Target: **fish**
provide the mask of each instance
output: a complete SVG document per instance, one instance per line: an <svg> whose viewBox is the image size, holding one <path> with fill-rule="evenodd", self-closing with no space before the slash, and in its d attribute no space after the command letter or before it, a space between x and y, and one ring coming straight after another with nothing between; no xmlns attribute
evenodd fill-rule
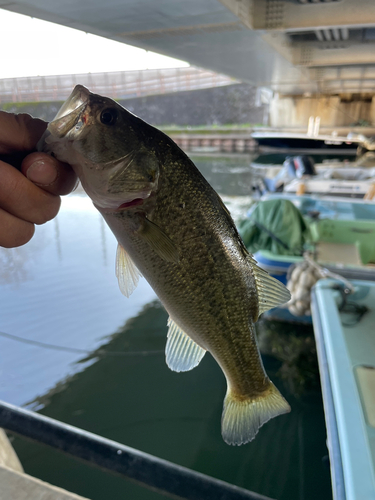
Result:
<svg viewBox="0 0 375 500"><path fill-rule="evenodd" d="M111 99L92 93L82 85L77 85L54 119L49 124L38 149L52 154L59 160L70 164L79 178L84 189L117 239L116 272L121 292L129 298L141 276L146 278L169 314L165 354L168 367L175 372L189 371L198 365L208 350L219 365L227 381L227 390L224 401L221 425L223 440L230 445L241 445L253 440L261 426L272 418L290 411L290 406L266 374L256 341L255 324L262 313L291 299L286 287L258 266L256 261L243 244L230 214L219 196L184 152L164 133L133 114Z"/></svg>

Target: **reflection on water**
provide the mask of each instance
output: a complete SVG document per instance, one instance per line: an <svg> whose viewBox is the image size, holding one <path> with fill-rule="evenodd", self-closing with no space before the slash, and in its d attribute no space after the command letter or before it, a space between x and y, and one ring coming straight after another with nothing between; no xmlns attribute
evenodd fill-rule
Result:
<svg viewBox="0 0 375 500"><path fill-rule="evenodd" d="M143 278L129 303L119 291L114 272L116 242L111 232L103 225L101 216L93 207L91 201L85 196L73 195L63 199L62 208L56 220L37 228L36 235L29 244L17 249L0 249L0 259L3 264L1 280L2 307L0 315L0 331L41 342L87 350L94 349L103 342L103 337L112 333L129 318L138 313L146 302L155 299L155 294ZM48 390L56 383L77 369L75 362L79 360L79 355L63 351L48 351L25 344L18 344L7 338L0 338L0 397L14 404L23 404ZM9 261L13 266L6 267Z"/></svg>
<svg viewBox="0 0 375 500"><path fill-rule="evenodd" d="M227 157L212 157L214 158L195 156L190 157L214 189L222 196L250 196L252 193L253 173L250 167L251 159L250 155Z"/></svg>
<svg viewBox="0 0 375 500"><path fill-rule="evenodd" d="M319 378L317 377L318 367L316 348L312 326L304 326L293 324L274 322L261 319L257 324L258 344L263 355L269 355L274 357L282 363L277 374L286 385L291 393L296 397L298 397L310 391L319 391L320 387Z"/></svg>
<svg viewBox="0 0 375 500"><path fill-rule="evenodd" d="M82 360L87 366L32 402L42 413L156 455L258 492L280 499L329 497L329 472L323 468L321 460L326 453L325 444L324 422L319 392L311 389L295 397L278 376L283 366L275 356L265 355L263 359L267 371L291 404L293 412L273 420L263 427L255 441L244 447L229 447L222 441L220 430L222 403L226 388L223 375L210 355L196 369L184 374L173 373L166 366L164 356L166 313L156 299L146 305L138 315L128 321L115 333L108 337L106 344ZM70 461L62 456L35 446L17 438L15 443L18 453L27 459L23 462L29 473L41 475L43 479L61 484L61 470L67 470L63 481L74 485L75 490L91 498L109 498L119 500L124 497L151 500L162 497L119 479L108 482L107 475L78 464L66 466ZM129 357L115 356L111 353L140 352L151 351L152 355L133 354ZM52 456L54 468L48 466Z"/></svg>
<svg viewBox="0 0 375 500"><path fill-rule="evenodd" d="M17 250L1 250L0 258L2 264L0 330L40 344L28 344L0 335L0 398L15 404L27 405L45 414L164 458L280 500L330 498L329 471L322 466L322 459L326 454L324 421L314 347L300 332L264 321L258 327L266 370L292 406L292 413L274 419L263 427L255 441L243 447L229 447L222 440L220 430L222 404L226 389L223 374L211 356L206 356L199 367L187 373L173 373L166 366L164 357L167 315L146 281L142 279L130 299L125 299L119 291L114 273L115 239L86 197L75 194L64 199L58 219L40 227L31 243ZM16 438L14 444L27 472L96 500L113 499L155 500L163 497L121 479L90 468L42 446ZM229 204L231 210L239 212L248 203L251 178L245 161L216 159L211 163L207 158L197 161L199 168Z"/></svg>

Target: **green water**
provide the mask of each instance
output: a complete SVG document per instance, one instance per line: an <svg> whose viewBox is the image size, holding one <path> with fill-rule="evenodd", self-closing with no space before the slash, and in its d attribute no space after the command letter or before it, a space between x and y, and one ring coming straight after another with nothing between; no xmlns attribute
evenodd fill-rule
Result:
<svg viewBox="0 0 375 500"><path fill-rule="evenodd" d="M128 301L119 293L114 272L115 240L88 199L77 193L63 200L62 210L56 220L39 228L32 244L19 249L0 251L0 292L3 306L0 315L0 330L24 339L51 344L56 347L43 348L0 336L0 399L26 406L44 414L163 458L279 500L331 499L330 477L327 462L326 434L312 328L259 321L257 331L266 371L292 406L292 412L272 420L263 427L253 442L241 447L230 447L222 441L220 430L222 404L226 388L223 374L209 354L196 369L186 373L173 373L166 366L164 358L167 315L145 280L141 280L138 288ZM85 465L44 446L14 436L13 443L27 473L95 500L109 499L156 500L164 497L123 479ZM197 165L226 201L235 214L250 204L251 176L247 159L196 159ZM81 349L82 353L70 351L71 347Z"/></svg>

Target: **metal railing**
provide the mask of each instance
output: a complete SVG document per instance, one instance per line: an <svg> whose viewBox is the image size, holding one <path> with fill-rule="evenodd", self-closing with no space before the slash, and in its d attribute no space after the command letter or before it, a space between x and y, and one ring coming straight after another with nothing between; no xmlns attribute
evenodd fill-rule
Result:
<svg viewBox="0 0 375 500"><path fill-rule="evenodd" d="M192 67L180 68L100 73L94 73L48 76L0 79L0 103L15 102L27 102L58 101L65 100L76 84L81 84L89 88L93 92L117 99L123 99L142 96L208 88L238 83L237 81L226 76Z"/></svg>
<svg viewBox="0 0 375 500"><path fill-rule="evenodd" d="M87 463L113 473L121 475L136 482L141 485L177 500L271 500L270 498L257 494L159 458L78 428L28 410L0 401L0 426L8 431L50 446Z"/></svg>

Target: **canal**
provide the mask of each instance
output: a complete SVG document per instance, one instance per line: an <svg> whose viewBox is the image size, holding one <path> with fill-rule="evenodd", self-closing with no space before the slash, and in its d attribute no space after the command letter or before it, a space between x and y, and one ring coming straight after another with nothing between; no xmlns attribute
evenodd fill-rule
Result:
<svg viewBox="0 0 375 500"><path fill-rule="evenodd" d="M0 292L2 305L0 315L0 399L20 405L168 460L279 500L330 500L331 492L325 425L312 327L258 321L257 332L266 370L291 405L292 412L272 420L263 427L254 441L242 447L230 447L223 442L220 431L222 404L226 388L223 374L211 356L206 356L198 368L186 373L173 373L166 367L164 356L167 328L167 314L146 281L142 279L129 300L121 295L114 272L116 241L87 197L79 190L64 199L57 219L37 228L35 238L27 245L17 249L0 249ZM112 499L156 500L164 497L120 478L88 467L46 447L12 436L12 441L26 472L94 500ZM250 156L191 158L224 200L236 220L251 206L252 175L249 168Z"/></svg>

